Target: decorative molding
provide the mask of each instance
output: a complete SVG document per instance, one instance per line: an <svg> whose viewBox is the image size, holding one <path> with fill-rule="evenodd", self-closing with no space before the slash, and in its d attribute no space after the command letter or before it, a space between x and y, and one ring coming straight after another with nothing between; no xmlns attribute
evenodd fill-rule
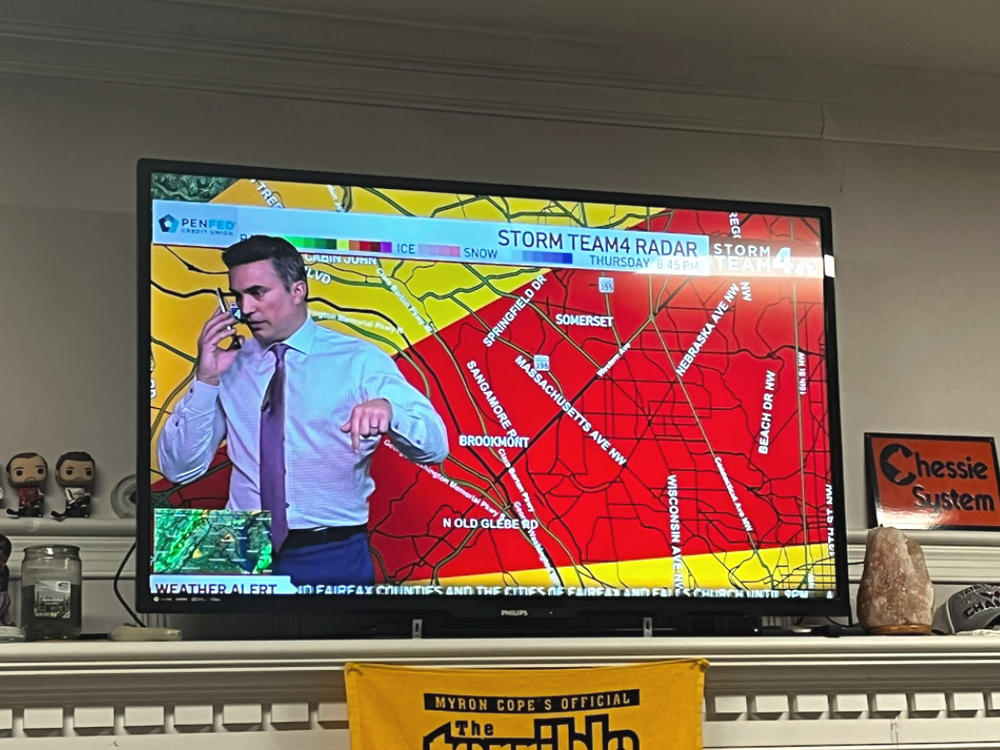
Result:
<svg viewBox="0 0 1000 750"><path fill-rule="evenodd" d="M689 44L639 45L620 40L571 38L480 28L461 28L411 21L337 16L315 3L277 9L262 3L110 0L97 5L55 0L47 3L21 3L16 14L0 12L0 73L301 100L665 129L1000 151L1000 78L986 74L910 69L845 61L832 62L711 54Z"/></svg>
<svg viewBox="0 0 1000 750"><path fill-rule="evenodd" d="M827 105L823 107L824 119L823 139L834 141L869 143L892 145L910 145L978 151L1000 151L1000 137L997 132L1000 121L999 114L971 111L966 117L960 110L962 105L954 106L949 103L941 103L938 107L918 108L912 106L895 108L854 104Z"/></svg>
<svg viewBox="0 0 1000 750"><path fill-rule="evenodd" d="M106 520L90 519L70 519L60 522L50 519L29 519L24 518L4 530L12 543L12 552L9 563L12 578L20 579L24 547L41 545L74 545L80 547L83 580L112 579L135 538L135 519ZM134 555L129 560L123 572L123 577L134 578Z"/></svg>
<svg viewBox="0 0 1000 750"><path fill-rule="evenodd" d="M1000 548L992 546L937 546L921 544L930 576L935 585L969 585L973 583L1000 583ZM864 562L865 550L864 545L850 545L848 553L849 562ZM855 582L861 579L862 565L855 565L850 568L850 579Z"/></svg>
<svg viewBox="0 0 1000 750"><path fill-rule="evenodd" d="M399 61L375 65L366 59L326 60L322 55L308 63L295 57L252 56L243 50L165 49L120 41L75 45L64 40L4 37L4 28L0 28L6 54L0 57L0 73L82 80L162 88L374 106L641 127L817 138L822 135L822 112L818 105L806 102L786 102L647 87L624 86L596 81L551 80L537 76L524 78L522 72L502 68L474 73L464 70L437 71Z"/></svg>
<svg viewBox="0 0 1000 750"><path fill-rule="evenodd" d="M136 519L100 519L96 518L84 519L71 518L61 521L43 517L26 517L15 520L5 519L0 525L0 531L12 539L19 537L134 537L136 532Z"/></svg>
<svg viewBox="0 0 1000 750"><path fill-rule="evenodd" d="M168 735L186 733L185 743L193 748L236 747L251 749L274 747L277 731L290 746L347 750L349 741L343 671L345 662L360 661L431 667L548 667L635 663L682 657L708 658L710 664L706 684L704 747L709 748L794 747L827 749L881 746L930 750L963 747L994 747L1000 728L1000 641L974 636L932 636L919 638L859 637L556 639L513 639L131 643L30 643L7 647L0 674L0 741L46 736L53 742L71 736L74 747L106 747L112 734L116 746L132 748L170 747Z"/></svg>
<svg viewBox="0 0 1000 750"><path fill-rule="evenodd" d="M905 534L921 545L932 581L937 585L969 585L973 583L1000 583L1000 534L983 532L906 530ZM848 532L848 559L850 563L864 562L866 530ZM849 567L849 577L853 582L861 579L862 565L856 564Z"/></svg>

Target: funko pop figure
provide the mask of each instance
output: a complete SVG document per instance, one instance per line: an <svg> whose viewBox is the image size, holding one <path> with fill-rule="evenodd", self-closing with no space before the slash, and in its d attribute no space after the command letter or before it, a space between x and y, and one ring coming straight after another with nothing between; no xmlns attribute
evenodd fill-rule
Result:
<svg viewBox="0 0 1000 750"><path fill-rule="evenodd" d="M90 516L91 494L95 482L96 468L95 461L89 453L82 451L73 451L62 454L56 464L55 471L57 483L63 487L66 499L65 511L61 513L51 510L51 515L59 521L69 517L76 518L86 518Z"/></svg>
<svg viewBox="0 0 1000 750"><path fill-rule="evenodd" d="M19 501L19 507L17 511L7 509L8 514L15 517L29 516L42 517L43 511L44 493L41 488L45 484L48 474L47 462L39 453L25 452L14 455L8 463L6 469L11 486L17 490Z"/></svg>

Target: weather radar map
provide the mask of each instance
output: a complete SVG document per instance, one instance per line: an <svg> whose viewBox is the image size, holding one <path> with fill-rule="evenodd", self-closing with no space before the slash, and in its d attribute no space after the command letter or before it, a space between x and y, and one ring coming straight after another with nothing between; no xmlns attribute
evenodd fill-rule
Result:
<svg viewBox="0 0 1000 750"><path fill-rule="evenodd" d="M189 485L173 485L157 471L156 441L165 420L193 378L197 334L228 284L220 250L250 234L282 235L301 251L308 271L310 316L319 324L373 342L392 356L407 379L429 398L447 426L451 454L441 465L419 466L405 459L385 436L373 459L369 530L378 593L533 595L781 598L833 598L836 587L824 300L825 268L819 218L496 195L462 194L372 186L153 174L151 261L151 486L155 513L154 573L268 574L270 559L265 513L243 520L225 509L230 468L223 444L207 474Z"/></svg>
<svg viewBox="0 0 1000 750"><path fill-rule="evenodd" d="M271 559L271 545L269 535L269 524L262 513L249 513L221 510L160 508L155 511L154 524L156 535L154 542L155 555L152 566L153 572L238 573L263 573L269 570Z"/></svg>

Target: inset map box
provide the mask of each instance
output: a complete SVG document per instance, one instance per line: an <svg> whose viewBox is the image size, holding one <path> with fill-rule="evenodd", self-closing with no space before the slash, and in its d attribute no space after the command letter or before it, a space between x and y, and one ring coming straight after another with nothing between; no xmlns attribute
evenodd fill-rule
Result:
<svg viewBox="0 0 1000 750"><path fill-rule="evenodd" d="M272 557L270 534L270 512L249 511L158 508L154 510L154 552L152 566L152 573L262 574L270 572Z"/></svg>

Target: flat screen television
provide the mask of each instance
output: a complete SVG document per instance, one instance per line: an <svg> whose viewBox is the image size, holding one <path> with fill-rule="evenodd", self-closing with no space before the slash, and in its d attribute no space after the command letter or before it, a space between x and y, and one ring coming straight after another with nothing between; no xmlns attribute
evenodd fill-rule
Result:
<svg viewBox="0 0 1000 750"><path fill-rule="evenodd" d="M137 603L146 612L322 612L430 617L443 613L483 624L564 616L573 621L659 624L697 615L833 615L848 612L830 211L822 207L144 160L138 164L139 487ZM360 476L363 555L371 570L356 579L308 582L278 571L274 512L260 507L260 421L277 364L256 320L254 290L231 282L222 250L258 235L291 243L304 263L304 322L329 340L358 346L412 386L443 426L448 446L443 454L414 459L393 424L375 425L344 465L343 441L320 435L312 447L317 473ZM198 380L198 341L203 325L221 305L231 317L217 351L226 351L234 334L245 342L232 361L257 353L260 378L226 402L226 382L198 392L223 429L201 440L209 458L183 477L162 467L158 443ZM308 422L327 409L339 420L374 393L354 388L355 353L310 380L305 405L290 398L285 420ZM300 515L291 500L339 504L339 492L313 488L300 463L284 477L290 535L339 544L342 520Z"/></svg>

